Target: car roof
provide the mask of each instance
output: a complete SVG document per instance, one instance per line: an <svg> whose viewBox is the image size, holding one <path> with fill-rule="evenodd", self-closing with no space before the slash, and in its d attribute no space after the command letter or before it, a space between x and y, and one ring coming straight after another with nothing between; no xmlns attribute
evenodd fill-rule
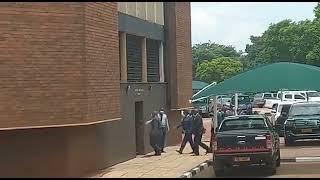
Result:
<svg viewBox="0 0 320 180"><path fill-rule="evenodd" d="M250 118L248 119L255 118L266 118L262 115L235 115L233 116L229 116L224 119L227 120L231 120L235 119Z"/></svg>
<svg viewBox="0 0 320 180"><path fill-rule="evenodd" d="M312 102L308 101L310 102L296 102L291 105L319 105L320 107L320 102Z"/></svg>

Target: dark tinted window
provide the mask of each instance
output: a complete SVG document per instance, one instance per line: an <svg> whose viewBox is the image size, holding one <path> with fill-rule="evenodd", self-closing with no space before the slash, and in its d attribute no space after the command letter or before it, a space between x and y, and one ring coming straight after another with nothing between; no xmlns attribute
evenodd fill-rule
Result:
<svg viewBox="0 0 320 180"><path fill-rule="evenodd" d="M293 105L291 109L290 108L289 116L293 116L306 115L320 115L320 104L305 104L301 105L297 104L298 105Z"/></svg>
<svg viewBox="0 0 320 180"><path fill-rule="evenodd" d="M254 129L268 129L268 127L266 124L265 119L261 118L249 118L245 119L232 119L224 120L221 125L219 130L220 132L224 131L237 130Z"/></svg>
<svg viewBox="0 0 320 180"><path fill-rule="evenodd" d="M294 95L294 99L300 99L304 100L305 98L301 95Z"/></svg>
<svg viewBox="0 0 320 180"><path fill-rule="evenodd" d="M264 99L269 99L273 98L271 92L270 94L268 93L269 94L264 94Z"/></svg>
<svg viewBox="0 0 320 180"><path fill-rule="evenodd" d="M288 94L284 96L286 97L284 98L288 99L292 99L292 95L290 94Z"/></svg>

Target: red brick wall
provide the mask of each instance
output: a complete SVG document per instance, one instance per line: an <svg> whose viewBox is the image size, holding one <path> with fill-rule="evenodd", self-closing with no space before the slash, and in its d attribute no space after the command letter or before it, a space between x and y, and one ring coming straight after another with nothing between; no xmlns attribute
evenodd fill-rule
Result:
<svg viewBox="0 0 320 180"><path fill-rule="evenodd" d="M119 98L118 43L116 3L48 3L31 2L27 3L0 3L0 128L23 126L52 125L98 121L112 118L119 117Z"/></svg>
<svg viewBox="0 0 320 180"><path fill-rule="evenodd" d="M165 8L165 15L166 37L166 61L168 62L167 69L166 73L168 77L170 96L171 109L179 108L183 108L191 106L188 99L191 99L192 93L192 65L191 42L191 21L190 6L190 2L165 2L164 6Z"/></svg>
<svg viewBox="0 0 320 180"><path fill-rule="evenodd" d="M86 53L87 88L88 102L88 110L87 119L88 121L97 120L97 121L107 119L120 117L120 88L119 55L118 19L117 2L111 2L109 3L101 2L99 3L86 3L85 11Z"/></svg>
<svg viewBox="0 0 320 180"><path fill-rule="evenodd" d="M192 62L191 39L191 15L190 2L175 2L176 18L176 43L177 49L176 47L177 59L177 89L178 107L190 107L189 99L191 99L192 93Z"/></svg>

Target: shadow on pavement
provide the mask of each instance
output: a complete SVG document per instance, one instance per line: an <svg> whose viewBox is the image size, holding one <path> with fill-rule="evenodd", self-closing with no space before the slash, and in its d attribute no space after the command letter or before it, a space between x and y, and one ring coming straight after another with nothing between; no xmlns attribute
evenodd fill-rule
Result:
<svg viewBox="0 0 320 180"><path fill-rule="evenodd" d="M243 178L248 177L260 177L260 178L268 176L268 174L264 171L264 167L245 167L241 168L234 168L228 169L225 173L224 178L237 177Z"/></svg>
<svg viewBox="0 0 320 180"><path fill-rule="evenodd" d="M320 141L318 140L308 140L304 141L297 141L293 144L289 146L285 146L286 148L290 148L303 147L319 146L320 146Z"/></svg>

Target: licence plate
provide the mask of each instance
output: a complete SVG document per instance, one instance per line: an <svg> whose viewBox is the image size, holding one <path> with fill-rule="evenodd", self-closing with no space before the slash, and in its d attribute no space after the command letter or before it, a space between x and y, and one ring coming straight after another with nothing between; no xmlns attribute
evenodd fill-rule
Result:
<svg viewBox="0 0 320 180"><path fill-rule="evenodd" d="M305 133L312 132L312 129L302 129L301 132Z"/></svg>
<svg viewBox="0 0 320 180"><path fill-rule="evenodd" d="M249 161L250 161L250 157L234 157L234 161L238 162Z"/></svg>

